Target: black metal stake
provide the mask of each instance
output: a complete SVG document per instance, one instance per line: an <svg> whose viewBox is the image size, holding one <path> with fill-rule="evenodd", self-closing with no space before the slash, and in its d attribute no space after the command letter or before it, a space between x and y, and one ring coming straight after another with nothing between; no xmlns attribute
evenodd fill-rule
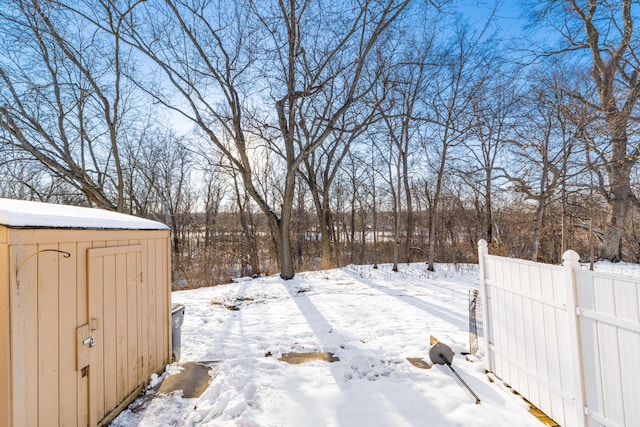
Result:
<svg viewBox="0 0 640 427"><path fill-rule="evenodd" d="M472 396L475 402L475 404L479 404L480 403L480 399L453 368L451 365L451 362L447 359L445 355L439 352L439 356L442 360L449 368L455 375L460 382Z"/></svg>

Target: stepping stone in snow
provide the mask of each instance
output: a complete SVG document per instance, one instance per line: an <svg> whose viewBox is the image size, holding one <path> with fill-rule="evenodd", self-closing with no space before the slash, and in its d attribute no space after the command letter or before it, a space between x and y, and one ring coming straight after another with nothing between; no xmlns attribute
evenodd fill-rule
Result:
<svg viewBox="0 0 640 427"><path fill-rule="evenodd" d="M157 390L157 394L170 394L175 391L179 390L183 391L182 398L198 398L208 387L212 378L209 372L217 362L188 362L180 365L184 369L178 373L167 376Z"/></svg>
<svg viewBox="0 0 640 427"><path fill-rule="evenodd" d="M322 361L330 363L339 361L340 359L331 353L323 352L309 352L307 353L285 353L277 360L286 362L290 364L301 364L316 361Z"/></svg>
<svg viewBox="0 0 640 427"><path fill-rule="evenodd" d="M219 362L188 362L174 365L182 367L181 371L165 377L162 383L148 389L134 400L127 408L116 417L110 425L114 427L127 427L133 425L150 425L142 422L148 415L154 419L154 425L178 426L183 425L187 416L195 407L197 399L208 387L212 378L210 371ZM171 407L170 412L165 409Z"/></svg>
<svg viewBox="0 0 640 427"><path fill-rule="evenodd" d="M430 369L432 365L426 362L423 358L414 357L410 357L406 359L415 367L421 369Z"/></svg>

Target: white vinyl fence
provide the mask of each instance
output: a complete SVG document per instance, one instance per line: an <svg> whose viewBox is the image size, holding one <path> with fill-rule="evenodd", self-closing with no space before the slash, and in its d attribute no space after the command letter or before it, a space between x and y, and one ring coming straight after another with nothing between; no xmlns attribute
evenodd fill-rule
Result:
<svg viewBox="0 0 640 427"><path fill-rule="evenodd" d="M528 261L489 255L486 242L482 239L479 243L479 264L484 331L486 368L504 381L562 426L566 427L599 426L640 426L640 279L611 274L597 273L581 269L575 251L567 251L563 257L563 266L556 266Z"/></svg>

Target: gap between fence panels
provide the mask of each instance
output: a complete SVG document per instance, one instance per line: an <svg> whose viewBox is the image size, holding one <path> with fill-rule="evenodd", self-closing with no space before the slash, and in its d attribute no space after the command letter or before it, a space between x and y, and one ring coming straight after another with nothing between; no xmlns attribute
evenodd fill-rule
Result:
<svg viewBox="0 0 640 427"><path fill-rule="evenodd" d="M529 413L537 419L543 424L547 426L554 427L562 427L541 410L538 408L516 390L496 376L491 372L487 371L486 373L488 380L492 383L496 384L501 387L509 394L513 396L518 399L522 399L529 407Z"/></svg>

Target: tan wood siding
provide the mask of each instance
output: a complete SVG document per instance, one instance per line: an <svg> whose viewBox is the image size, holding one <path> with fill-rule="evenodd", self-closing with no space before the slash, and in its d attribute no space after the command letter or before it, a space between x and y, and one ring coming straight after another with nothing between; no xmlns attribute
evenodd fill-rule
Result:
<svg viewBox="0 0 640 427"><path fill-rule="evenodd" d="M9 276L8 265L9 261L8 248L5 244L0 244L0 425L11 426L11 415L10 370L11 363L10 354L10 321ZM0 236L5 231L1 226L0 228Z"/></svg>
<svg viewBox="0 0 640 427"><path fill-rule="evenodd" d="M156 278L155 261L156 257L155 252L155 240L149 239L147 242L147 249L146 254L148 255L147 274L147 284L149 293L148 298L149 335L149 355L150 367L159 365L156 341L157 343L157 332L158 324L156 304Z"/></svg>
<svg viewBox="0 0 640 427"><path fill-rule="evenodd" d="M138 332L138 342L141 353L140 364L140 375L145 379L149 378L153 372L154 366L150 362L149 335L149 326L151 322L148 301L149 290L148 275L148 240L141 240L140 243L143 248L141 255L141 273L138 297L138 312L141 320Z"/></svg>
<svg viewBox="0 0 640 427"><path fill-rule="evenodd" d="M158 239L162 248L161 257L157 258L165 261L160 265L156 265L156 268L161 269L163 275L161 283L168 283L169 286L158 286L159 290L164 292L164 311L169 314L164 321L165 332L164 333L164 347L166 352L169 356L168 363L172 362L171 357L172 352L171 335L172 330L171 307L171 259L169 243L169 239Z"/></svg>
<svg viewBox="0 0 640 427"><path fill-rule="evenodd" d="M78 325L78 312L84 309L87 303L78 305L78 288L85 282L79 283L77 279L77 272L78 264L84 264L78 262L77 243L65 243L57 247L62 252L57 253L59 265L58 275L59 289L59 333L58 337L59 343L59 382L58 386L59 406L59 415L60 425L71 426L77 424L78 403L86 407L86 401L79 402L78 378L79 374L76 368L76 338L75 331Z"/></svg>
<svg viewBox="0 0 640 427"><path fill-rule="evenodd" d="M67 229L8 229L9 236L7 242L12 245L28 244L61 243L72 243L86 241L94 242L94 247L98 241L106 242L115 242L117 247L117 241L122 240L167 239L169 235L169 230L99 230ZM98 246L104 246L104 244Z"/></svg>
<svg viewBox="0 0 640 427"><path fill-rule="evenodd" d="M76 301L76 326L90 324L89 303L88 275L87 270L87 262L84 256L92 246L92 242L85 241L75 243L77 256L76 272L75 274L77 286ZM89 410L90 404L89 397L89 384L90 366L89 369L89 374L83 377L81 373L76 373L77 393L77 402L76 406L77 410L77 426L84 426L89 425ZM96 331L90 331L92 335Z"/></svg>
<svg viewBox="0 0 640 427"><path fill-rule="evenodd" d="M98 318L100 326L98 330L103 329L103 337L102 341L97 341L96 349L92 352L102 353L102 363L96 366L92 362L92 367L96 367L101 368L104 385L103 403L96 419L101 420L108 411L117 406L117 392L116 371L117 367L116 352L116 282L115 271L116 267L115 256L110 256L106 255L102 259L97 258L98 262L102 262L103 268L101 275L95 278L91 278L89 285L92 289L94 285L94 280L101 282L100 287L102 291L102 298L92 299L92 307L91 312L97 314L96 308L102 305L103 309L102 316ZM89 261L93 261L92 257Z"/></svg>
<svg viewBox="0 0 640 427"><path fill-rule="evenodd" d="M109 421L125 402L145 384L153 372L161 372L170 360L170 297L168 247L168 230L44 230L7 229L8 244L0 243L0 426L28 427L42 425L76 426L97 425ZM84 375L77 364L78 344L78 330L91 332L97 345L88 352L88 374Z"/></svg>
<svg viewBox="0 0 640 427"><path fill-rule="evenodd" d="M170 312L168 296L166 293L167 288L157 287L157 292L156 296L157 300L157 305L159 310L157 323L160 327L159 331L158 342L160 345L157 351L159 355L171 353L171 349L168 345L169 332L168 328L169 324L167 318L163 318L162 313L168 313ZM162 241L156 239L156 261L153 263L156 270L156 280L161 280L161 278L165 276L163 271L166 265L164 254L164 246Z"/></svg>
<svg viewBox="0 0 640 427"><path fill-rule="evenodd" d="M38 386L37 370L38 364L38 338L37 334L38 316L38 297L37 258L32 256L37 250L37 245L21 245L10 248L11 270L14 274L11 275L11 312L12 334L11 345L13 355L12 360L13 410L14 415L13 425L17 427L38 425L38 411L33 409L39 407L37 390Z"/></svg>
<svg viewBox="0 0 640 427"><path fill-rule="evenodd" d="M155 252L148 254L144 247L157 246L149 243L140 244L136 241L117 241L118 246L89 250L89 281L91 292L91 310L98 319L102 332L95 335L97 346L102 348L91 361L92 371L97 370L95 381L95 390L104 389L104 399L96 404L95 419L99 421L110 417L112 411L128 398L132 391L138 389L149 377L151 373L160 371L168 359L169 351L165 350L157 355L157 348L150 349L140 338L141 332L155 327L159 320L161 325L169 318L168 303L162 302L149 309L143 310L145 303L142 297L149 289L144 277L148 266L144 267L142 261L144 253L155 270L155 263L166 264L157 258ZM152 293L161 295L168 285L166 276L162 275L155 281L151 283ZM147 368L144 361L154 359L156 363ZM161 326L157 331L167 330Z"/></svg>
<svg viewBox="0 0 640 427"><path fill-rule="evenodd" d="M103 300L103 261L98 262L87 256L87 271L89 310L91 317L96 319L97 325L97 329L92 331L97 346L106 346L104 334L105 329L104 320L104 308L107 303L97 304L93 304L94 299ZM89 411L90 417L90 425L93 426L104 416L104 403L105 390L103 360L103 352L95 351L91 352L89 373L90 383L90 407ZM105 246L104 242L100 244L94 246ZM91 253L88 249L87 254Z"/></svg>
<svg viewBox="0 0 640 427"><path fill-rule="evenodd" d="M37 262L37 348L37 387L30 390L30 392L38 395L38 413L40 422L59 419L58 404L59 400L58 385L60 380L58 363L60 352L58 338L60 333L59 326L59 293L58 260L57 245L38 245L38 253L35 258Z"/></svg>
<svg viewBox="0 0 640 427"><path fill-rule="evenodd" d="M142 321L138 308L138 304L142 273L141 258L141 247L139 251L127 254L127 278L129 278L127 285L127 325L135 325L135 328L129 328L127 332L127 347L128 351L127 358L128 378L127 389L129 392L137 387L145 381L147 377L142 375L142 362L143 356L139 339L139 331Z"/></svg>

